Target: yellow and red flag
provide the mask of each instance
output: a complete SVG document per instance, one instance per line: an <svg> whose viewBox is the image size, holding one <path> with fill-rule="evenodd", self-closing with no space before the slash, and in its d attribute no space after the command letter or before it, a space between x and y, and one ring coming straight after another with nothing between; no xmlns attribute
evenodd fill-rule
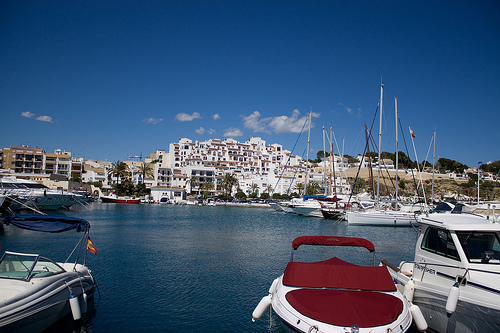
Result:
<svg viewBox="0 0 500 333"><path fill-rule="evenodd" d="M409 128L411 136L413 137L411 138L416 138L415 134L414 133L411 128Z"/></svg>
<svg viewBox="0 0 500 333"><path fill-rule="evenodd" d="M88 237L87 242L87 250L94 254L97 254L97 250L94 244L90 238L91 237Z"/></svg>

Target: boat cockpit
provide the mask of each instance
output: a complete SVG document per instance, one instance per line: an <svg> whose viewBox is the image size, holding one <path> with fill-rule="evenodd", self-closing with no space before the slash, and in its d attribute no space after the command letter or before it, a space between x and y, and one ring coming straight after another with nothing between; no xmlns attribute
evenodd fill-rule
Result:
<svg viewBox="0 0 500 333"><path fill-rule="evenodd" d="M49 259L33 254L26 254L10 252L5 252L0 261L0 278L13 279L28 281L36 276L37 278L50 276L64 272L67 272L60 266Z"/></svg>

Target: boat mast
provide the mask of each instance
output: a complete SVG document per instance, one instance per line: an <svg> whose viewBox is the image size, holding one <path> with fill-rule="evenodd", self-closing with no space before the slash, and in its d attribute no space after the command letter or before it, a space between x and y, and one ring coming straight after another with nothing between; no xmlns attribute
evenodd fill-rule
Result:
<svg viewBox="0 0 500 333"><path fill-rule="evenodd" d="M310 137L311 121L312 109L309 113L309 117L308 119L309 123L308 136L307 148L306 157L306 172L305 179L304 194L305 196L306 192L308 184L308 173L309 157L310 141Z"/></svg>
<svg viewBox="0 0 500 333"><path fill-rule="evenodd" d="M327 195L328 193L327 181L326 172L326 158L325 136L325 128L323 125L323 167L324 171L323 173L324 177L323 181L324 189L324 194Z"/></svg>
<svg viewBox="0 0 500 333"><path fill-rule="evenodd" d="M431 204L432 204L434 196L434 185L435 167L435 154L436 136L436 129L434 132L433 153L433 170L432 185Z"/></svg>
<svg viewBox="0 0 500 333"><path fill-rule="evenodd" d="M368 157L368 161L369 181L371 197L373 200L374 198L374 182L372 166L372 160L370 154L369 138L368 131L366 123L365 124L365 128L366 148L366 154Z"/></svg>
<svg viewBox="0 0 500 333"><path fill-rule="evenodd" d="M333 131L331 126L330 128L330 162L332 170L331 171L332 173L331 182L333 178L333 192L330 192L335 195L336 195L337 191L336 190L335 168L334 161L335 163L335 160L333 152Z"/></svg>
<svg viewBox="0 0 500 333"><path fill-rule="evenodd" d="M395 96L395 105L396 133L396 176L395 181L396 179L395 190L395 209L397 212L398 208L398 118L397 103L397 99Z"/></svg>
<svg viewBox="0 0 500 333"><path fill-rule="evenodd" d="M380 189L380 184L381 164L381 148L382 128L382 120L383 100L383 84L381 84L380 101L380 113L379 130L379 134L378 155L378 172L377 191L376 204L376 208L379 209Z"/></svg>

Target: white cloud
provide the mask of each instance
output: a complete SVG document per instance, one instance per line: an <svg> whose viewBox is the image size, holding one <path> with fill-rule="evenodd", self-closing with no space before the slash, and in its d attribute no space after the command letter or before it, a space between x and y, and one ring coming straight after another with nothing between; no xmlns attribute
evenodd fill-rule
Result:
<svg viewBox="0 0 500 333"><path fill-rule="evenodd" d="M220 114L215 114L212 116L213 120L216 120L222 118L218 115Z"/></svg>
<svg viewBox="0 0 500 333"><path fill-rule="evenodd" d="M260 114L258 111L254 111L250 116L244 117L243 118L243 123L246 128L254 130L254 132L267 132L266 126L266 122L271 118L265 119L260 119Z"/></svg>
<svg viewBox="0 0 500 333"><path fill-rule="evenodd" d="M260 114L258 111L254 111L250 116L243 118L244 127L254 130L254 132L264 132L271 133L269 132L280 133L300 133L303 128L305 123L308 119L308 115L301 117L299 110L295 109L290 117L285 115L276 117L266 118L260 119ZM313 112L310 116L317 118L321 115Z"/></svg>
<svg viewBox="0 0 500 333"><path fill-rule="evenodd" d="M350 114L352 114L352 108L346 107L347 112Z"/></svg>
<svg viewBox="0 0 500 333"><path fill-rule="evenodd" d="M52 122L52 118L49 116L43 115L45 116L40 116L35 119L37 120L47 122Z"/></svg>
<svg viewBox="0 0 500 333"><path fill-rule="evenodd" d="M48 122L52 123L53 121L52 117L44 115L45 116L39 116L35 118L35 119L39 121ZM35 114L32 113L28 111L26 111L21 113L21 116L24 117L32 119L35 117Z"/></svg>
<svg viewBox="0 0 500 333"><path fill-rule="evenodd" d="M202 127L199 127L201 128L195 130L196 133L202 135L200 134L207 133L211 135L215 134L216 132L216 130L215 129L211 129L207 130Z"/></svg>
<svg viewBox="0 0 500 333"><path fill-rule="evenodd" d="M224 135L226 137L238 137L243 135L243 133L240 129L236 128L229 128L225 130Z"/></svg>
<svg viewBox="0 0 500 333"><path fill-rule="evenodd" d="M156 124L163 121L163 119L161 118L154 118L150 117L150 118L143 119L143 122L151 124Z"/></svg>
<svg viewBox="0 0 500 333"><path fill-rule="evenodd" d="M28 111L25 112L22 112L21 115L22 117L31 118L32 118L36 115Z"/></svg>
<svg viewBox="0 0 500 333"><path fill-rule="evenodd" d="M197 112L195 112L191 115L184 113L180 113L176 115L175 120L182 121L182 122L187 121L191 121L193 120L201 117L199 113Z"/></svg>

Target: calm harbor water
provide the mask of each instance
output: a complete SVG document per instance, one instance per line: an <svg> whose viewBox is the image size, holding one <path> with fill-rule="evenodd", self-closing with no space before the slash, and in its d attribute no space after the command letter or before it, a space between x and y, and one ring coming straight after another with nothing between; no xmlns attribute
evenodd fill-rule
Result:
<svg viewBox="0 0 500 333"><path fill-rule="evenodd" d="M57 214L83 218L91 223L90 235L98 251L97 255L87 253L87 262L99 285L100 296L96 293L96 311L83 320L83 328L77 327L68 319L50 331L123 332L284 332L277 316L268 312L257 322L251 323L251 313L261 298L266 295L272 281L281 274L290 258L292 239L305 235L331 235L361 237L367 238L375 244L377 259L386 259L396 264L403 260L413 260L416 232L411 228L349 226L344 222L286 214L267 208L108 204L97 202L90 205L90 210L64 211ZM9 224L0 235L1 251L37 253L57 261L64 261L80 237L75 231L58 234L43 234L19 229ZM363 257L371 264L371 258L367 251L354 253L327 248L301 247L297 252L301 260L320 260L336 255L343 259L355 261Z"/></svg>

